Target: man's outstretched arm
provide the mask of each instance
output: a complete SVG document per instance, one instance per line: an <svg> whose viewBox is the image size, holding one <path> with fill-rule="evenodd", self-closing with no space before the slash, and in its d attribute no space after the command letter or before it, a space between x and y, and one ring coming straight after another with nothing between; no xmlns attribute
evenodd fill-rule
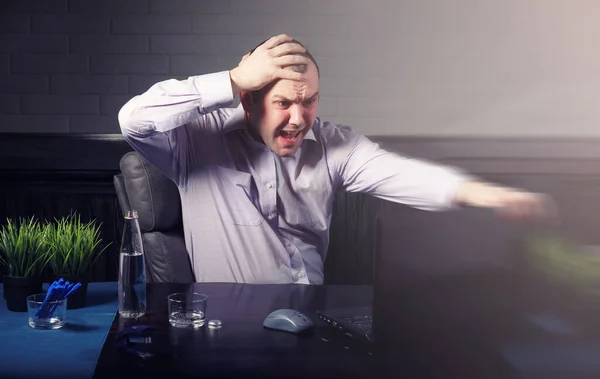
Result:
<svg viewBox="0 0 600 379"><path fill-rule="evenodd" d="M512 219L547 220L555 220L558 216L555 205L551 199L546 195L509 187L505 187L492 183L473 180L466 180L459 183L454 194L453 200L454 204L493 209L498 215Z"/></svg>
<svg viewBox="0 0 600 379"><path fill-rule="evenodd" d="M469 206L494 209L499 215L515 219L524 219L557 218L557 212L551 200L545 195L502 186L484 181L459 169L417 159L402 156L385 150L365 137L347 127L340 126L334 127L327 127L329 144L336 147L329 151L329 160L333 166L332 172L337 173L339 182L342 188L351 192L362 192L386 200L425 210L444 210L462 206Z"/></svg>

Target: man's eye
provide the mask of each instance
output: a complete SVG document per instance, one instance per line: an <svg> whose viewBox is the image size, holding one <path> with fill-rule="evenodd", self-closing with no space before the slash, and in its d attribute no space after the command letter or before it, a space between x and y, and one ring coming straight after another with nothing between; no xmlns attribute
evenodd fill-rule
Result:
<svg viewBox="0 0 600 379"><path fill-rule="evenodd" d="M278 101L277 104L278 105L282 107L286 107L289 106L289 102L285 101Z"/></svg>

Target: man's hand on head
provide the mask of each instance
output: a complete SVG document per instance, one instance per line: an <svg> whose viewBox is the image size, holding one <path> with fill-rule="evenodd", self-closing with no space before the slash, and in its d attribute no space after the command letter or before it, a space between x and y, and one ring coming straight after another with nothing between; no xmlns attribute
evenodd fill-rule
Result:
<svg viewBox="0 0 600 379"><path fill-rule="evenodd" d="M474 181L465 181L459 185L454 198L455 203L465 205L477 207L492 208L500 217L517 220L558 221L558 213L554 202L546 195L539 193L535 193L513 188L503 187L489 183Z"/></svg>
<svg viewBox="0 0 600 379"><path fill-rule="evenodd" d="M234 96L243 91L253 91L261 89L273 81L279 79L302 80L305 74L290 70L284 68L294 65L308 65L310 62L309 58L300 54L305 53L306 49L302 46L296 43L291 43L293 38L284 34L270 38L263 44L256 48L252 54L246 54L241 60L237 67L229 71L230 75Z"/></svg>

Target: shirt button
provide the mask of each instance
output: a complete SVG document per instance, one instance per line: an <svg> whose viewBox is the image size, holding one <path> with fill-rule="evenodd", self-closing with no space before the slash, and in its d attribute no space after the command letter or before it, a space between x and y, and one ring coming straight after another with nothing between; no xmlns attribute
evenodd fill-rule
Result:
<svg viewBox="0 0 600 379"><path fill-rule="evenodd" d="M266 185L266 187L270 189L270 188L274 187L273 186L271 182L267 182Z"/></svg>
<svg viewBox="0 0 600 379"><path fill-rule="evenodd" d="M273 220L275 216L273 215L275 214L269 214L267 217L268 220Z"/></svg>
<svg viewBox="0 0 600 379"><path fill-rule="evenodd" d="M301 272L297 274L297 276L299 279L304 277L304 273Z"/></svg>

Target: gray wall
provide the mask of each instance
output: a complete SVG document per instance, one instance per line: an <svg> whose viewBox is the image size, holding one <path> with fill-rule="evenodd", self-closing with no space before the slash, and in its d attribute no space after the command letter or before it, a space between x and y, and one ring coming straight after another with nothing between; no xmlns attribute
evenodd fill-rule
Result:
<svg viewBox="0 0 600 379"><path fill-rule="evenodd" d="M147 89L153 82L172 77L180 78L234 67L244 53L265 38L283 31L303 41L319 60L322 69L320 117L348 124L368 135L471 136L600 136L600 53L596 38L600 33L600 3L596 0L425 0L369 1L347 0L213 0L3 0L0 10L0 132L53 133L118 133L116 112L128 98Z"/></svg>

